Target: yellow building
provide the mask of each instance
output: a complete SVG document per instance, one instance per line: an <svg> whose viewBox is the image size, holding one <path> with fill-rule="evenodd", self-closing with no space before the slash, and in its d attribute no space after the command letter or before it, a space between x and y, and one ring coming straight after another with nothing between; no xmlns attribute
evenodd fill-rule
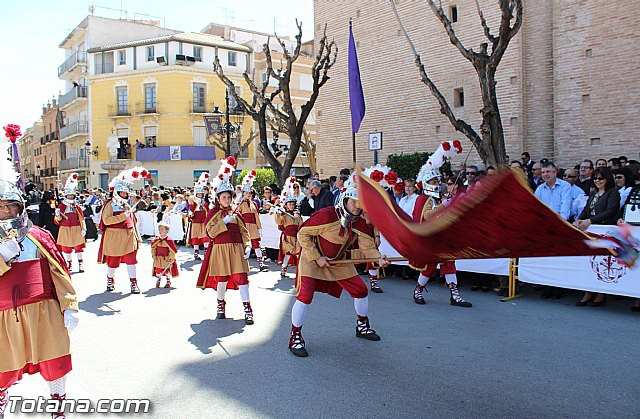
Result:
<svg viewBox="0 0 640 419"><path fill-rule="evenodd" d="M213 72L213 63L217 55L225 72L234 82L243 97L250 101L251 93L241 77L244 71L252 72L251 49L241 44L224 40L218 36L196 33L178 33L160 37L103 46L89 49L89 94L90 132L93 158L91 164L91 184L106 188L109 180L117 171L139 165L149 169L153 175L153 184L169 186L190 186L201 171L217 171L218 160L226 154L208 143L204 120L205 115L224 115L226 88ZM240 138L248 138L253 122L250 117L231 112L230 122L236 124ZM238 169L255 167L253 146L239 160ZM233 110L236 105L231 97L229 108Z"/></svg>

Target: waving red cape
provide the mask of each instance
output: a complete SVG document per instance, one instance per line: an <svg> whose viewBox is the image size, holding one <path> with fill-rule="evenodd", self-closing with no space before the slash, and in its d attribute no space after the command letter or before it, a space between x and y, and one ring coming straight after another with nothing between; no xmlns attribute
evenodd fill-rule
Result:
<svg viewBox="0 0 640 419"><path fill-rule="evenodd" d="M446 207L442 205L430 213L423 223L416 222L397 205L377 182L359 172L359 200L371 221L402 256L421 265L429 263L461 259L600 255L616 255L612 250L591 248L586 243L594 238L571 225L540 201L528 188L522 175L510 170L506 170L494 177L483 179L480 186L456 200Z"/></svg>

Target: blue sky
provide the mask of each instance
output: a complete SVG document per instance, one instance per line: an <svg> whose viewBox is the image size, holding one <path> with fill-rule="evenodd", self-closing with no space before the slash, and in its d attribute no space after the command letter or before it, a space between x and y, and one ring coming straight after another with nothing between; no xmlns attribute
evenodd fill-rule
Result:
<svg viewBox="0 0 640 419"><path fill-rule="evenodd" d="M42 0L16 1L11 0L0 0L0 32L1 36L0 51L2 62L0 69L0 90L2 97L0 104L0 126L9 123L18 123L24 130L41 116L41 106L64 90L64 83L57 78L57 68L64 60L64 53L57 45L89 14L88 7L95 4L95 15L113 18L122 17L120 12L99 7L126 10L128 18L144 19L146 14L165 18L165 27L183 31L200 31L208 22L224 23L265 32L273 32L274 24L279 34L292 36L296 33L295 18L303 22L303 41L313 38L313 0L101 0L67 0L55 2Z"/></svg>

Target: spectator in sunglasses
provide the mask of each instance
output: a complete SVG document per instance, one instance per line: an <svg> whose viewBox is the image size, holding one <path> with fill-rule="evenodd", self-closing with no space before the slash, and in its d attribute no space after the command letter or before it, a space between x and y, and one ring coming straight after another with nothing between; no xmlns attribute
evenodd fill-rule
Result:
<svg viewBox="0 0 640 419"><path fill-rule="evenodd" d="M621 207L623 206L631 190L635 185L633 173L631 171L628 167L621 167L612 171L613 173L616 186L620 195L620 199Z"/></svg>
<svg viewBox="0 0 640 419"><path fill-rule="evenodd" d="M585 207L574 225L582 230L586 230L591 224L599 224L612 225L616 223L618 213L620 206L620 196L616 188L612 173L609 168L597 168L594 172L593 181L596 187L590 195ZM578 306L601 306L605 304L605 295L599 293L594 296L591 292L585 292L583 298L575 304Z"/></svg>
<svg viewBox="0 0 640 419"><path fill-rule="evenodd" d="M479 179L479 175L480 175L478 167L475 165L471 165L466 168L465 174L466 176L466 181L465 186L467 186L467 190L471 190L475 188L477 183Z"/></svg>

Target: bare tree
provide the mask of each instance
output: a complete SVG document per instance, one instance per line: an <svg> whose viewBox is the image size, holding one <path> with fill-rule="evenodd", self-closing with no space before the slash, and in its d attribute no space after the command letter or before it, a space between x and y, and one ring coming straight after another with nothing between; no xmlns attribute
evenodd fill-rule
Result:
<svg viewBox="0 0 640 419"><path fill-rule="evenodd" d="M236 159L242 155L248 148L253 141L258 135L251 129L247 138L243 141L241 128L236 128L235 135L231 135L231 146L232 154ZM218 149L225 155L227 151L227 142L225 133L214 135L207 138L207 142L211 145L215 146Z"/></svg>
<svg viewBox="0 0 640 419"><path fill-rule="evenodd" d="M313 83L311 96L297 114L292 101L290 85L293 66L300 55L302 34L302 25L296 20L298 30L294 52L288 50L285 43L276 35L278 42L282 48L284 61L282 67L276 71L273 66L273 61L268 41L263 47L267 65L266 71L267 77L263 82L261 88L257 86L245 71L244 78L251 91L253 97L251 105L239 96L232 81L225 76L217 58L214 65L214 70L218 76L229 88L230 92L243 107L246 113L252 117L258 124L260 141L257 149L262 153L274 171L279 184L283 185L298 154L303 142L305 124L316 102L321 87L329 80L328 71L334 65L337 55L337 47L334 41L328 41L326 31L326 24L322 36L318 43L318 49L312 69L312 75ZM267 132L269 125L275 126L277 131L286 133L290 140L290 144L284 163L280 162L268 145ZM277 86L273 92L267 93L269 77L277 81ZM273 103L277 97L281 105L281 109Z"/></svg>
<svg viewBox="0 0 640 419"><path fill-rule="evenodd" d="M428 75L423 63L401 21L396 8L395 0L390 0L392 8L398 23L412 49L422 82L428 87L440 105L440 111L445 115L456 130L464 134L472 143L485 163L491 165L507 165L503 128L497 101L495 75L499 64L505 53L510 41L518 32L522 24L523 14L523 0L498 0L501 13L500 24L497 35L493 35L476 0L476 4L484 34L488 41L480 44L478 52L464 46L456 35L451 23L442 7L441 1L437 4L432 0L426 0L435 15L443 25L450 41L467 60L472 64L478 75L483 105L481 110L482 120L479 134L464 120L456 118L448 102ZM491 46L491 53L488 52L489 42Z"/></svg>

